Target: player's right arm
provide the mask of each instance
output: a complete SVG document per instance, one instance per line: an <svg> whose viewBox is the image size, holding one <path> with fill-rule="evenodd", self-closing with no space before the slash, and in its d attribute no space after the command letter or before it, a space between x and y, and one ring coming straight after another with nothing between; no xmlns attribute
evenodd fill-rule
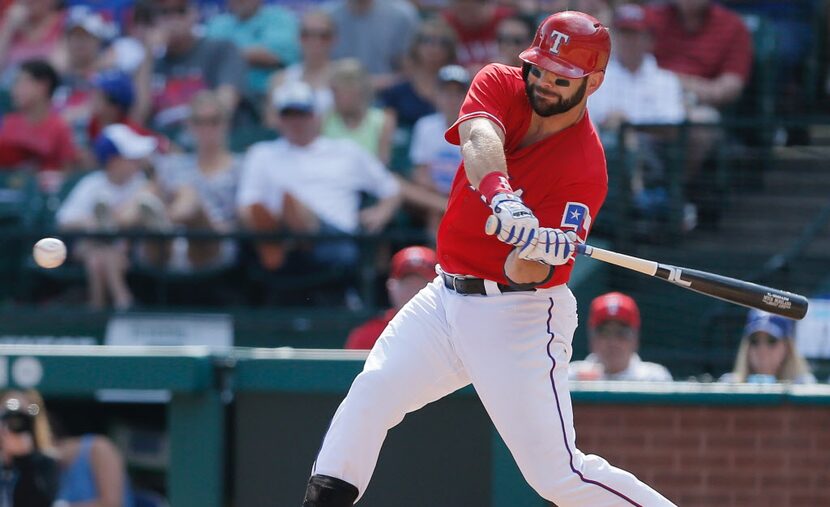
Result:
<svg viewBox="0 0 830 507"><path fill-rule="evenodd" d="M493 121L484 117L473 117L458 125L460 144L466 175L471 184L478 189L485 201L491 208L498 221L498 227L495 233L501 241L516 246L522 246L531 243L539 224L532 212L522 201L519 194L512 189L508 179L506 159L504 151L504 131Z"/></svg>

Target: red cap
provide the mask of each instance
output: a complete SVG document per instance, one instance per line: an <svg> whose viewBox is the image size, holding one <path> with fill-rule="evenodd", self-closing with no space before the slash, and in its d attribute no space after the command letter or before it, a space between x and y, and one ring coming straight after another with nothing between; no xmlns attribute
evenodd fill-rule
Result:
<svg viewBox="0 0 830 507"><path fill-rule="evenodd" d="M622 30L648 31L649 27L647 22L645 10L638 4L621 4L615 9L614 16L613 27Z"/></svg>
<svg viewBox="0 0 830 507"><path fill-rule="evenodd" d="M533 41L529 47L519 55L523 61L564 77L574 79L581 78L596 71L605 70L611 50L611 42L607 28L592 16L576 11L564 11L550 15L539 25Z"/></svg>
<svg viewBox="0 0 830 507"><path fill-rule="evenodd" d="M417 274L427 279L433 279L436 275L435 267L437 263L436 253L432 249L421 246L410 246L399 251L392 257L391 264L390 278L399 279L412 274Z"/></svg>
<svg viewBox="0 0 830 507"><path fill-rule="evenodd" d="M593 329L609 320L619 321L628 326L638 330L640 326L640 316L638 307L635 301L630 297L619 292L610 292L595 298L590 305L589 318L589 328Z"/></svg>

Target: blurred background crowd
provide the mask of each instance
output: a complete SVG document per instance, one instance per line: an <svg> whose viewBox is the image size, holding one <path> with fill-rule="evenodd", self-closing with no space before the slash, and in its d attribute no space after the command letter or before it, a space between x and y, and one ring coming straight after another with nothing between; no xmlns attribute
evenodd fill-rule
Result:
<svg viewBox="0 0 830 507"><path fill-rule="evenodd" d="M522 65L517 55L531 43L537 23L552 12L573 8L593 15L612 29L613 51L602 88L588 100L588 111L607 149L610 194L590 239L633 254L771 284L810 295L821 309L830 290L830 220L828 160L830 153L830 62L827 3L821 0L330 0L0 0L0 287L0 328L28 325L26 309L61 314L66 309L86 317L150 311L230 312L251 323L249 344L237 336L237 344L369 348L394 313L435 274L434 236L461 156L444 138L475 75L486 64ZM642 278L581 261L584 271L572 280L584 314L571 374L576 379L669 380L673 379L808 383L827 380L830 355L827 311L801 324L702 299ZM77 455L101 468L109 503L128 494L112 443L87 437L39 447L59 448L64 475ZM67 240L70 262L55 270L40 270L29 257L32 241L50 234ZM22 412L21 433L33 433L43 401L17 392L15 414Z"/></svg>
<svg viewBox="0 0 830 507"><path fill-rule="evenodd" d="M194 308L333 308L364 315L396 304L385 290L393 253L411 245L431 247L461 155L444 137L477 70L492 62L519 66L518 53L530 44L537 22L552 12L574 8L592 14L612 29L613 51L603 87L589 99L589 112L606 146L611 191L591 237L624 250L770 283L820 296L830 284L822 275L827 178L815 168L825 158L828 38L826 4L818 0L774 1L446 0L442 1L350 0L296 2L253 0L6 0L0 6L0 223L8 233L3 262L6 307L83 308L96 312ZM710 342L733 351L745 315L718 306L690 327L664 315L680 311L646 295L637 281L617 273L589 277L585 292L591 298L614 288L640 297L666 363L672 344L658 336L705 332ZM31 240L50 233L68 240L71 261L57 270L38 269L27 254ZM676 374L721 374L726 355L706 358ZM811 264L797 271L789 267L806 256Z"/></svg>

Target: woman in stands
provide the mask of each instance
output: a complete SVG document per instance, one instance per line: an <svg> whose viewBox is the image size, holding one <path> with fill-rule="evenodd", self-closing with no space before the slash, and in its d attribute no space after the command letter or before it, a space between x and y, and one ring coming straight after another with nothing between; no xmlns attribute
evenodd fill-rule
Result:
<svg viewBox="0 0 830 507"><path fill-rule="evenodd" d="M418 119L435 112L434 100L437 86L437 76L440 68L456 62L455 48L457 41L456 34L448 24L439 18L425 20L420 26L411 45L406 64L406 79L380 93L380 101L387 109L395 114L397 124L406 129L411 129Z"/></svg>
<svg viewBox="0 0 830 507"><path fill-rule="evenodd" d="M315 90L316 111L325 112L332 108L334 104L334 97L331 88L331 61L330 56L336 34L335 27L331 18L324 10L309 10L301 19L300 38L302 61L291 65L274 75L270 87L271 91L288 82L302 81L307 83ZM272 110L270 102L265 101L266 119Z"/></svg>
<svg viewBox="0 0 830 507"><path fill-rule="evenodd" d="M796 349L794 341L794 322L789 319L757 310L750 310L733 369L734 370L721 376L720 382L778 383L785 382L804 384L817 382L806 361Z"/></svg>
<svg viewBox="0 0 830 507"><path fill-rule="evenodd" d="M186 125L195 142L196 152L168 154L155 159L157 194L166 205L166 212L173 224L186 228L219 232L232 232L236 226L235 198L241 169L242 159L228 150L228 138L230 115L215 92L206 90L196 93L190 104L190 116ZM232 264L236 257L236 244L231 240L216 241L176 240L173 245L170 268L185 270L220 267Z"/></svg>

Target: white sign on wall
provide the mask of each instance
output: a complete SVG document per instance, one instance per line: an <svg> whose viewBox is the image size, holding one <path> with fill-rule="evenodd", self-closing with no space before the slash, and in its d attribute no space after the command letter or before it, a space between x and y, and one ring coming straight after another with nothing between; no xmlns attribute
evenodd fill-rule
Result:
<svg viewBox="0 0 830 507"><path fill-rule="evenodd" d="M795 332L797 349L805 357L813 359L830 359L830 299L810 299L807 313L803 320L797 322Z"/></svg>
<svg viewBox="0 0 830 507"><path fill-rule="evenodd" d="M232 316L225 314L125 314L114 316L108 321L104 343L108 345L134 345L157 346L171 345L186 346L207 346L218 349L230 348L233 344L233 325Z"/></svg>

